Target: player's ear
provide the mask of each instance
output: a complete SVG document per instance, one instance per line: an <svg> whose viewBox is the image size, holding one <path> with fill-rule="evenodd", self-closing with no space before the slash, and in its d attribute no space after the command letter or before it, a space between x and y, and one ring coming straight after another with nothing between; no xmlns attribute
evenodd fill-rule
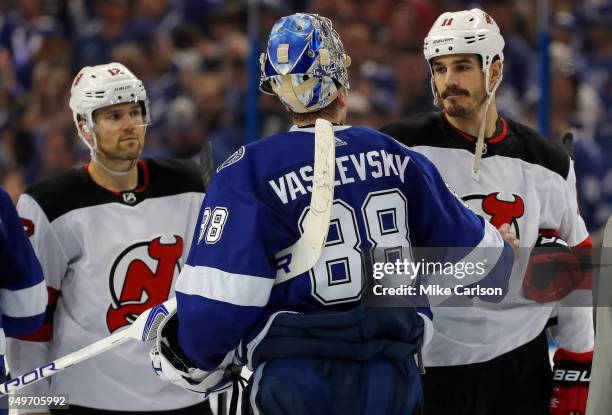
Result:
<svg viewBox="0 0 612 415"><path fill-rule="evenodd" d="M491 87L497 83L501 77L503 68L502 62L500 59L496 59L491 65L489 71L489 84Z"/></svg>
<svg viewBox="0 0 612 415"><path fill-rule="evenodd" d="M338 103L340 107L341 108L346 107L346 106L348 102L348 92L346 88L341 88L337 97Z"/></svg>
<svg viewBox="0 0 612 415"><path fill-rule="evenodd" d="M92 145L94 140L93 133L89 128L86 123L85 120L79 120L78 125L79 133Z"/></svg>

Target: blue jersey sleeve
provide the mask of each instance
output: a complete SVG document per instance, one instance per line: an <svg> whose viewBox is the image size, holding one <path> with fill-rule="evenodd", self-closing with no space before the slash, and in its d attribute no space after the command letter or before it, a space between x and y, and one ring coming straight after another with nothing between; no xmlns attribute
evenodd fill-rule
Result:
<svg viewBox="0 0 612 415"><path fill-rule="evenodd" d="M11 337L25 335L39 328L43 323L45 307L47 302L47 293L40 264L26 235L20 220L10 198L4 190L0 189L0 309L2 313L2 325L6 335Z"/></svg>
<svg viewBox="0 0 612 415"><path fill-rule="evenodd" d="M437 169L425 156L412 152L413 184L416 188L412 193L420 196L410 200L412 210L418 213L410 218L411 235L414 246L446 248L444 260L453 262L476 257L488 261L489 267L480 285L484 287L500 287L506 294L514 260L513 248L504 241L499 233L488 221L476 214L446 185ZM484 301L499 302L503 297L481 297Z"/></svg>
<svg viewBox="0 0 612 415"><path fill-rule="evenodd" d="M485 231L484 219L473 212L450 190L433 164L425 156L411 151L411 167L416 173L412 175L413 185L417 188L411 193L419 196L408 201L413 205L411 211L419 212L410 224L411 233L413 237L413 245L418 246L449 247L474 247L483 239Z"/></svg>
<svg viewBox="0 0 612 415"><path fill-rule="evenodd" d="M218 366L228 352L236 348L251 326L261 318L263 308L268 302L276 274L274 254L291 243L284 235L278 216L253 193L251 179L240 175L240 166L233 166L219 172L212 181L208 192L203 202L187 262L179 277L176 286L179 324L178 339L182 350L190 360L203 370L209 370Z"/></svg>

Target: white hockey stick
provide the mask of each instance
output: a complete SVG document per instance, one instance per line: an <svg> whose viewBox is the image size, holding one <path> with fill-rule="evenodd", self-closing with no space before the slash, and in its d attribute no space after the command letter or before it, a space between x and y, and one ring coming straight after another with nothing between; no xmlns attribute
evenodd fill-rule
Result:
<svg viewBox="0 0 612 415"><path fill-rule="evenodd" d="M305 220L304 233L296 243L278 253L276 259L283 258L283 272L277 273L277 283L286 281L309 270L316 264L324 247L329 225L333 198L335 170L335 140L331 123L318 118L315 127L315 144L314 173L310 209ZM81 349L32 370L16 378L10 379L0 385L0 395L11 393L51 376L65 369L120 345L131 339L147 342L156 338L158 326L168 314L176 308L176 299L174 298L144 312L127 328L95 342ZM204 180L210 180L211 174L206 174Z"/></svg>
<svg viewBox="0 0 612 415"><path fill-rule="evenodd" d="M83 348L37 368L18 377L8 380L0 385L0 395L5 395L9 393L17 391L27 386L49 377L74 365L120 345L129 340L134 339L146 342L157 338L157 329L159 325L168 314L176 308L176 299L174 298L163 303L144 312L129 326L125 329L112 334Z"/></svg>
<svg viewBox="0 0 612 415"><path fill-rule="evenodd" d="M612 269L609 259L605 258L612 250L612 215L608 220L604 232L604 236L599 263L599 271L597 280L597 288L594 292L596 307L596 331L594 352L588 397L586 415L598 415L612 413L612 396L610 392L612 388L612 337Z"/></svg>
<svg viewBox="0 0 612 415"><path fill-rule="evenodd" d="M276 254L277 270L275 284L283 283L311 269L318 261L325 244L330 222L330 218L334 194L335 166L335 139L332 125L328 120L317 119L315 125L314 173L310 206L304 222L304 231L301 237L292 245Z"/></svg>

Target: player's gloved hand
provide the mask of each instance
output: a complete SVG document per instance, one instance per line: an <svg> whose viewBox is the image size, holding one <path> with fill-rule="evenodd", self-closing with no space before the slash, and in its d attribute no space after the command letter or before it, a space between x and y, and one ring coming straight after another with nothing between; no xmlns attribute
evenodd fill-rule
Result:
<svg viewBox="0 0 612 415"><path fill-rule="evenodd" d="M531 254L523 283L523 292L525 297L540 303L558 301L566 296L579 286L583 277L583 271L579 259L566 242L557 236L548 236L540 234L537 239L535 246Z"/></svg>
<svg viewBox="0 0 612 415"><path fill-rule="evenodd" d="M549 408L551 415L585 415L586 409L593 352L576 353L563 349L558 349L554 355L553 384L553 390L550 402Z"/></svg>
<svg viewBox="0 0 612 415"><path fill-rule="evenodd" d="M194 366L180 351L177 340L178 320L174 309L162 322L159 327L155 346L150 350L149 355L152 361L152 366L155 372L161 379L170 381L178 386L196 393L205 394L206 399L212 394L222 392L230 388L232 384L225 376L225 365L223 364L217 369L211 372L206 372Z"/></svg>

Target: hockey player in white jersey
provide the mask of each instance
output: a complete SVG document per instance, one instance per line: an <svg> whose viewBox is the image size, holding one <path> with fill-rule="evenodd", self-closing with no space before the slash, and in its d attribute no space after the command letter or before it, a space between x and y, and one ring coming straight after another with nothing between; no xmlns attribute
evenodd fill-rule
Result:
<svg viewBox="0 0 612 415"><path fill-rule="evenodd" d="M509 222L520 239L523 254L514 267L508 294L501 304L475 302L475 306L435 309L435 333L430 346L423 354L427 372L424 377L425 415L455 414L460 415L538 415L551 413L555 415L584 414L593 344L593 333L590 285L590 237L578 212L573 162L564 150L524 125L498 115L495 102L495 92L502 79L504 40L493 18L480 9L442 14L436 21L424 42L424 55L431 69L431 84L436 103L443 111L416 115L386 126L382 130L417 152L426 156L437 166L446 182L475 210L495 225ZM555 374L553 378L550 368L545 328L552 316L558 321L551 328L559 349L554 356ZM563 376L569 368L582 375L575 378ZM557 306L560 299L577 307Z"/></svg>
<svg viewBox="0 0 612 415"><path fill-rule="evenodd" d="M24 231L12 201L4 189L0 188L0 310L1 314L0 323L0 378L4 381L6 375L4 362L5 342L5 336L16 336L29 334L42 326L45 314L45 307L47 303L47 293L40 264ZM0 402L0 415L7 415L8 402L5 396Z"/></svg>
<svg viewBox="0 0 612 415"><path fill-rule="evenodd" d="M33 335L9 342L8 356L12 374L19 375L128 326L141 312L174 296L174 283L184 263L204 189L196 166L189 161L140 159L150 115L147 96L142 82L119 62L82 68L72 83L70 105L79 135L91 151L91 162L53 179L31 187L18 200L18 210L36 253L41 263L50 296L44 328ZM61 414L109 414L134 412L152 414L202 414L211 410L200 398L159 380L151 371L145 344L134 342L125 344L25 389L24 393L42 395L68 395L70 408L61 410Z"/></svg>
<svg viewBox="0 0 612 415"><path fill-rule="evenodd" d="M398 255L414 247L463 247L468 254L476 247L494 247L489 269L482 278L504 286L513 260L511 244L518 244L513 234L503 231L508 244L495 228L467 208L451 193L429 161L376 130L345 125L349 84L347 69L350 61L329 19L318 15L297 14L279 19L272 28L266 52L261 57L261 90L276 95L291 113L295 124L290 130L242 147L220 167L203 202L187 263L177 282L177 312L161 324L156 347L151 352L154 368L163 377L187 389L207 395L223 386L226 366L247 364L254 371L245 394L242 413L307 415L322 414L418 414L421 400L420 380L414 357L418 344L428 342L432 318L427 305L388 308L359 307L374 282L363 259L372 247L389 249ZM313 268L279 284L277 278L298 259L276 261L275 255L296 242L311 222L306 219L314 183L313 172L315 122L320 117L334 124L336 179L327 244Z"/></svg>

